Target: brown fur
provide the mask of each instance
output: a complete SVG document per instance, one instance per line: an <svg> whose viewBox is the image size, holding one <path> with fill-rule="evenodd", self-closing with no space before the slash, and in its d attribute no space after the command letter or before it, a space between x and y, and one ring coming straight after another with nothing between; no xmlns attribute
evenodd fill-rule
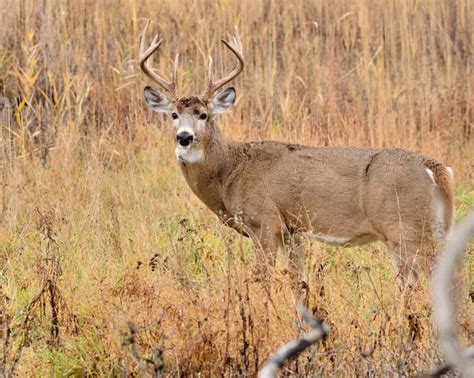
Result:
<svg viewBox="0 0 474 378"><path fill-rule="evenodd" d="M232 71L215 82L212 77L212 59L208 65L209 82L201 97L194 96L177 98L177 80L178 54L175 60L175 67L172 82L165 81L149 64L148 59L161 46L156 37L150 47L145 50L145 38L149 22L143 30L140 48L140 66L144 73L171 95L174 101L156 89L147 86L144 90L145 100L155 111L171 114L176 135L176 154L186 181L195 194L226 224L251 237L261 248L260 257L274 264L278 247L289 240L299 239L301 233L310 233L325 241L343 244L361 244L377 240L386 244L402 277L406 279L422 270L428 273L433 265L435 244L442 245L451 227L454 211L452 177L446 167L432 159L405 150L344 147L313 147L273 142L245 143L225 139L215 123L215 116L229 109L235 101L235 90L229 87L211 98L217 91L239 75L244 66L241 41L237 33L230 42L223 41L239 61ZM295 264L301 270L303 260L299 252Z"/></svg>
<svg viewBox="0 0 474 378"><path fill-rule="evenodd" d="M189 97L183 97L179 98L176 102L176 105L179 111L181 111L185 108L193 107L197 105L200 105L205 107L206 105L202 100L197 97L193 96Z"/></svg>
<svg viewBox="0 0 474 378"><path fill-rule="evenodd" d="M308 232L332 236L347 240L347 244L362 244L377 240L383 241L391 251L402 277L406 279L414 272L424 271L429 272L433 262L432 210L431 206L433 183L425 168L431 169L446 204L445 232L449 230L452 221L453 207L453 190L451 177L445 166L421 155L400 149L384 149L343 147L318 147L272 142L243 143L226 139L214 121L207 121L204 141L205 159L197 163L179 162L187 182L192 190L224 223L245 235L249 235L261 248L260 259L274 263L277 249L289 236ZM192 113L192 109L186 109L186 113Z"/></svg>

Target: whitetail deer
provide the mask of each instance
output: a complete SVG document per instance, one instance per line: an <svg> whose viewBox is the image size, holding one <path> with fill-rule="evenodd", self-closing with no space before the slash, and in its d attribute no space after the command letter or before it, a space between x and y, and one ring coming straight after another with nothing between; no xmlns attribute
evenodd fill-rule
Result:
<svg viewBox="0 0 474 378"><path fill-rule="evenodd" d="M341 147L317 147L268 141L262 142L243 142L231 140L224 137L216 122L216 116L226 111L234 104L236 93L233 87L216 92L240 74L244 65L241 42L237 34L232 42L222 41L237 59L237 66L222 79L214 81L212 75L212 58L208 68L209 84L201 96L179 97L177 84L178 54L175 60L174 73L171 81L165 80L150 67L148 60L161 44L156 35L148 50L145 45L148 22L141 36L140 66L144 73L166 91L168 95L148 86L144 89L145 100L154 111L171 115L176 138L176 156L183 174L192 191L227 225L252 238L259 247L260 262L267 261L274 264L278 247L287 243L291 236L310 235L322 241L342 245L359 245L378 240L384 242L392 255L395 268L403 279L417 276L420 271L428 272L431 268L437 243L443 244L453 222L453 178L451 169L430 158L400 149L388 149ZM303 249L299 243L291 249L293 266L302 272L304 257Z"/></svg>

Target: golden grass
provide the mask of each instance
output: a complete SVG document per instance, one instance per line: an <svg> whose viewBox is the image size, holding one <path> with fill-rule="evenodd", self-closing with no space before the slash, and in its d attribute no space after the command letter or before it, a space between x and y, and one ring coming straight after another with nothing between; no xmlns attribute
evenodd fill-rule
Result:
<svg viewBox="0 0 474 378"><path fill-rule="evenodd" d="M172 137L167 120L150 112L144 104L142 91L145 81L137 67L138 39L146 17L154 21L150 27L166 39L158 67L168 74L174 53L181 52L181 87L193 94L204 86L205 60L212 53L218 72L223 72L231 60L218 41L237 26L241 34L247 63L243 74L235 83L239 96L236 108L221 120L225 134L237 139L278 139L308 144L401 147L427 154L454 167L457 183L458 218L474 205L473 160L474 81L472 52L474 3L467 0L456 1L273 1L82 1L0 2L0 93L12 103L1 112L1 209L0 242L2 321L12 329L8 344L2 346L2 361L10 366L21 343L24 347L17 370L18 375L112 375L140 373L128 346L122 345L128 331L127 320L135 323L137 343L143 355L151 355L153 347L163 350L166 374L253 375L274 348L305 331L295 313L295 302L283 260L274 271L271 290L252 278L254 259L250 243L221 225L188 189L174 160ZM433 365L439 357L429 316L429 291L425 288L408 298L397 289L386 250L380 245L346 250L308 242L309 303L331 326L330 337L287 366L286 374L359 375L410 374ZM464 292L460 320L463 337L473 339L468 317L474 309ZM43 286L45 290L29 313L29 334L24 335L25 310ZM473 286L472 249L464 274L468 288Z"/></svg>

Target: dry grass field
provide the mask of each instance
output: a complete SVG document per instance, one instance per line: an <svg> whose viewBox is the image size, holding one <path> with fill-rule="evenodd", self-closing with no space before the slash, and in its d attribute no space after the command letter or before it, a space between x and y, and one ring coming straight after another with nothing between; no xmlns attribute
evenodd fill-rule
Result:
<svg viewBox="0 0 474 378"><path fill-rule="evenodd" d="M249 241L223 226L189 190L176 164L170 121L148 109L143 98L143 86L149 83L137 66L139 37L147 17L152 20L150 28L165 39L160 60L154 64L169 77L175 52L181 53L181 86L187 94L198 93L204 85L207 55L213 55L218 75L234 61L219 41L239 27L247 65L234 84L238 94L237 106L220 120L225 135L240 140L280 140L323 146L349 145L405 148L423 153L454 167L458 221L474 206L474 1L393 0L235 1L42 0L38 1L0 0L0 194L0 314L1 320L0 373L8 374L13 369L18 376L139 376L153 364L138 365L133 351L150 360L162 360L165 375L253 376L273 349L305 332L306 327L297 316L291 283L282 257L273 271L271 288L254 279L252 269L256 261ZM308 306L331 326L329 337L284 367L286 375L410 375L437 364L441 358L430 318L430 293L426 282L410 296L398 289L387 252L381 244L345 249L307 241L306 269L309 279ZM474 248L472 243L462 274L466 288L461 294L459 322L463 339L473 341Z"/></svg>

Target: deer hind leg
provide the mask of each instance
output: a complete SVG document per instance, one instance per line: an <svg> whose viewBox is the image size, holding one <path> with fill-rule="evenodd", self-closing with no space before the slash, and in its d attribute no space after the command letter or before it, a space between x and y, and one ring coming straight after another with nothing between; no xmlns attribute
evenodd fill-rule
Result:
<svg viewBox="0 0 474 378"><path fill-rule="evenodd" d="M435 259L431 242L424 241L422 237L414 239L386 243L391 255L394 268L400 281L400 285L402 289L416 285L423 274L428 279L430 278L431 270Z"/></svg>
<svg viewBox="0 0 474 378"><path fill-rule="evenodd" d="M401 237L398 243L393 243L396 248L391 248L393 252L392 254L398 261L400 274L406 285L418 280L422 273L429 280L431 276L431 272L435 262L437 253L444 247L446 240L446 229L450 229L445 225L445 211L449 211L446 206L439 190L435 187L431 196L429 216L428 214L425 219L419 219L408 224L402 226L403 230L406 235Z"/></svg>

